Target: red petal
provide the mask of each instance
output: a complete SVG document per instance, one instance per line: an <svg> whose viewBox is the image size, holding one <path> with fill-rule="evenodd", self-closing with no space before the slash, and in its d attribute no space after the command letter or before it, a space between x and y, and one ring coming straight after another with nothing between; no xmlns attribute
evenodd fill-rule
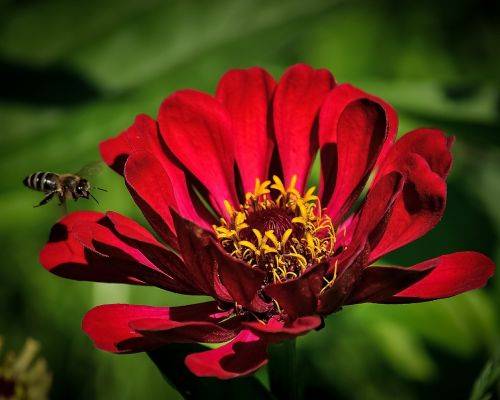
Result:
<svg viewBox="0 0 500 400"><path fill-rule="evenodd" d="M267 363L268 358L266 350L267 343L249 330L242 330L234 340L218 348L198 353L194 353L187 356L185 361L188 368L197 376L210 377L215 377L221 379L227 379L244 376L252 373Z"/></svg>
<svg viewBox="0 0 500 400"><path fill-rule="evenodd" d="M356 246L352 245L342 252L337 258L330 261L330 265L335 265L337 261L337 276L333 284L322 292L319 297L317 313L321 315L327 315L337 311L342 307L362 273L363 269L367 266L367 262L369 254L369 246L365 245L366 241L360 241ZM330 267L328 279L332 279L333 272Z"/></svg>
<svg viewBox="0 0 500 400"><path fill-rule="evenodd" d="M169 149L179 160L208 190L216 202L220 215L226 211L222 201L226 199L234 204L238 204L235 188L234 177L234 145L230 127L230 119L227 112L220 103L213 98L205 94L190 90L183 90L175 93L166 99L161 105L158 119L161 133Z"/></svg>
<svg viewBox="0 0 500 400"><path fill-rule="evenodd" d="M261 68L254 67L246 70L232 70L225 74L220 81L217 89L216 98L226 107L231 119L236 161L240 172L244 191L253 192L256 179L265 180L268 176L268 171L273 148L273 142L271 136L271 130L268 125L270 104L276 83L271 75Z"/></svg>
<svg viewBox="0 0 500 400"><path fill-rule="evenodd" d="M101 155L106 164L122 175L125 163L129 155L135 151L148 150L152 151L152 147L158 147L157 138L157 129L156 122L147 115L138 115L132 125L126 130L116 137L107 140L100 143L100 149Z"/></svg>
<svg viewBox="0 0 500 400"><path fill-rule="evenodd" d="M128 157L125 167L125 178L132 195L135 201L140 208L147 220L158 234L168 245L177 250L178 246L173 222L170 212L170 208L177 209L177 204L174 193L173 187L167 174L159 162L152 154L145 152L137 152Z"/></svg>
<svg viewBox="0 0 500 400"><path fill-rule="evenodd" d="M396 199L384 233L381 236L380 240L371 251L370 263L387 253L419 238L433 228L440 220L444 212L446 200L446 184L439 175L432 171L426 161L420 156L414 153L405 160L405 165L400 165L399 169L406 177L403 189Z"/></svg>
<svg viewBox="0 0 500 400"><path fill-rule="evenodd" d="M269 343L278 342L295 338L297 336L303 335L310 331L319 327L323 324L322 318L317 316L305 316L293 320L284 322L280 321L276 318L272 318L265 324L259 321L242 322L242 326L248 328Z"/></svg>
<svg viewBox="0 0 500 400"><path fill-rule="evenodd" d="M45 246L40 253L40 263L49 271L55 274L69 279L94 281L101 282L145 284L128 275L128 271L124 271L109 264L107 259L103 262L103 257L95 254L85 248L80 241L71 233L75 224L88 223L94 223L101 220L106 216L102 213L94 212L76 212L68 215L62 219L52 227L50 234L49 241Z"/></svg>
<svg viewBox="0 0 500 400"><path fill-rule="evenodd" d="M284 177L285 185L289 184L293 176L297 174L297 190L302 191L308 178L310 168L318 148L317 115L324 98L334 85L334 80L329 71L322 69L316 70L306 65L300 64L288 69L281 78L277 87L273 104L275 134Z"/></svg>
<svg viewBox="0 0 500 400"><path fill-rule="evenodd" d="M102 225L97 223L85 222L73 225L72 233L83 245L98 255L93 257L87 257L90 266L96 269L103 268L99 266L105 264L110 268L120 270L123 275L132 277L142 282L159 287L163 289L185 294L200 294L201 290L193 285L192 279L186 272L186 268L182 262L176 255L157 243L152 246L147 244L143 241L129 240L125 241L114 232L112 222L108 219L102 221ZM155 266L155 262L161 262L161 267Z"/></svg>
<svg viewBox="0 0 500 400"><path fill-rule="evenodd" d="M451 167L452 159L450 148L453 142L453 138L447 138L442 131L435 129L418 129L402 136L390 150L379 171L376 177L380 177L394 170L399 170L401 165L410 154L414 153L419 155L426 160L429 165L430 169L444 179L448 174Z"/></svg>
<svg viewBox="0 0 500 400"><path fill-rule="evenodd" d="M270 308L270 304L265 303L258 295L264 283L266 273L260 269L252 268L249 265L234 258L222 250L215 242L212 247L212 256L216 261L218 265L218 270L221 282L235 301L247 309L254 312L264 312Z"/></svg>
<svg viewBox="0 0 500 400"><path fill-rule="evenodd" d="M433 271L423 279L419 281L395 295L384 299L380 299L379 302L385 302L406 303L411 302L426 301L453 296L467 291L479 288L484 286L489 278L494 274L495 269L495 265L493 261L484 255L476 252L459 252L438 257L418 264L408 269L422 272L432 267Z"/></svg>
<svg viewBox="0 0 500 400"><path fill-rule="evenodd" d="M200 288L203 293L221 300L231 302L233 300L227 290L222 284L219 279L218 264L215 259L213 247L215 246L212 235L198 226L189 221L184 219L174 212L173 215L179 242L180 252L186 266L186 269L191 277L193 284Z"/></svg>
<svg viewBox="0 0 500 400"><path fill-rule="evenodd" d="M281 308L283 308L290 318L294 319L303 316L311 315L315 313L317 308L317 302L323 283L323 278L328 267L328 263L321 263L312 267L298 278L287 281L283 283L271 284L267 286L264 290L266 294L278 302Z"/></svg>
<svg viewBox="0 0 500 400"><path fill-rule="evenodd" d="M344 304L352 304L368 302L378 302L383 301L415 283L423 279L434 269L431 265L428 269L420 270L416 270L408 268L387 266L372 266L364 269L353 290Z"/></svg>
<svg viewBox="0 0 500 400"><path fill-rule="evenodd" d="M112 304L95 307L86 314L83 321L83 329L92 340L97 348L107 351L118 353L125 353L149 351L171 342L197 342L202 339L211 342L225 341L234 336L235 332L221 330L221 327L216 324L228 316L217 311L217 304L213 302L177 307L154 307L138 305L118 304ZM140 332L133 327L136 323L145 332ZM160 330L165 330L164 335L161 334Z"/></svg>
<svg viewBox="0 0 500 400"><path fill-rule="evenodd" d="M336 125L337 147L337 172L333 193L327 207L327 212L332 218L334 225L340 223L346 213L357 199L377 160L387 137L388 126L385 111L379 104L367 99L358 99L348 104L340 114ZM331 182L325 182L328 187Z"/></svg>
<svg viewBox="0 0 500 400"><path fill-rule="evenodd" d="M153 192L166 190L172 192L169 188L175 187L175 191L170 194L172 206L176 203L178 212L200 225L208 228L213 223L213 219L200 206L198 198L190 193L184 172L172 159L171 154L167 154L159 139L159 134L156 121L145 115L139 115L132 126L116 137L101 143L100 148L102 156L106 163L123 175L126 161L130 155L134 153L149 154L149 157L156 159L155 167L163 169L158 173L162 178L153 185L140 189ZM144 209L148 207L139 199ZM138 172L144 174L144 170Z"/></svg>
<svg viewBox="0 0 500 400"><path fill-rule="evenodd" d="M237 317L231 317L233 310L225 311L220 311L216 302L209 302L199 304L169 308L169 318L147 317L130 322L129 327L146 336L154 336L170 343L191 343L195 342L210 343L218 343L225 342L234 338L241 329L241 320Z"/></svg>
<svg viewBox="0 0 500 400"><path fill-rule="evenodd" d="M319 144L321 151L321 180L319 194L323 204L328 204L334 189L336 183L338 171L338 151L337 149L339 122L341 115L349 104L359 102L363 100L376 104L384 110L386 120L387 136L384 146L379 156L379 160L383 159L388 150L394 141L397 132L398 124L396 112L391 106L379 98L366 93L348 84L342 84L336 86L332 92L327 96L321 109L319 124Z"/></svg>
<svg viewBox="0 0 500 400"><path fill-rule="evenodd" d="M352 221L348 228L349 230L354 229L354 233L351 243L355 243L364 237L368 237L370 242L381 239L379 237L386 225L385 219L389 218L396 196L401 192L404 182L403 176L399 173L395 171L383 177L383 178L372 187L367 194L366 199L359 211L359 216Z"/></svg>
<svg viewBox="0 0 500 400"><path fill-rule="evenodd" d="M168 250L160 243L144 228L134 221L115 212L107 212L106 217L112 225L113 231L121 240L133 247L139 249L141 253L151 261L155 266L166 274L173 277L178 285L183 285L187 288L193 288L191 276L183 263L175 254ZM199 289L194 291L198 293Z"/></svg>

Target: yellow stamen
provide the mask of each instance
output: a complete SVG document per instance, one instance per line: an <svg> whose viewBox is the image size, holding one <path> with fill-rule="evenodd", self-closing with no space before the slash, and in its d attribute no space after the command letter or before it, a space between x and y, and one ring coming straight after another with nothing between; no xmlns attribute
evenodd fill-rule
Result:
<svg viewBox="0 0 500 400"><path fill-rule="evenodd" d="M332 257L335 251L336 231L329 216L323 214L318 196L314 195L315 187L309 188L303 196L297 189L297 176L293 176L287 188L279 177L273 176L272 183L269 179L263 182L256 178L254 192L245 193L245 204L234 207L227 201L223 202L228 215L220 220L220 226L213 226L214 231L222 246L233 256L244 261L253 267L263 269L269 273L268 278L270 282L278 283L296 278L306 271L309 267ZM261 218L263 226L256 226L252 213L266 212L265 217ZM336 277L336 266L332 280L325 280L324 290L332 285ZM273 209L281 216L273 223ZM283 216L289 216L288 222L283 222ZM265 229L267 221L273 229ZM270 195L271 189L277 192L274 196Z"/></svg>

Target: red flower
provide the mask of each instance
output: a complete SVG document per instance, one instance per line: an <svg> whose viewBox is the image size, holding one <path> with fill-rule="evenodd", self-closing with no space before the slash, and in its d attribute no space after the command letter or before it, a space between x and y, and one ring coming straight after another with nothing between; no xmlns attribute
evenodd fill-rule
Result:
<svg viewBox="0 0 500 400"><path fill-rule="evenodd" d="M80 280L151 285L179 293L213 296L214 301L180 307L115 304L96 307L86 315L82 326L98 348L117 353L147 351L172 342L227 343L215 349L189 355L185 363L195 375L231 378L251 373L267 362L266 345L300 335L322 326L322 318L346 305L366 302L389 303L422 302L451 296L483 286L494 271L493 261L475 252L452 253L408 267L373 265L380 257L424 235L438 223L445 209L446 191L445 179L451 166L450 149L453 139L434 129L419 129L407 134L394 144L398 122L394 110L384 102L347 84L336 84L330 72L298 64L286 71L278 84L261 68L229 71L220 81L215 98L193 90L177 91L162 103L157 121L140 114L131 127L117 137L103 142L100 149L105 162L124 177L131 195L165 245L133 221L117 213L79 212L68 215L52 228L50 240L41 253L43 267L60 276ZM318 197L306 185L316 152L320 151L321 173ZM362 205L349 215L373 171L374 176Z"/></svg>

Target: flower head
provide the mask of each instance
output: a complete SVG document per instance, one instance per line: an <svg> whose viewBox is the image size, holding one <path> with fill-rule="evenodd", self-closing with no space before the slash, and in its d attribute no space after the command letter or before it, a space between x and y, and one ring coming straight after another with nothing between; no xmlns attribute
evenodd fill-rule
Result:
<svg viewBox="0 0 500 400"><path fill-rule="evenodd" d="M261 68L229 71L220 81L215 98L193 90L177 91L161 104L157 121L142 114L121 134L100 144L101 153L106 163L124 177L128 190L163 243L133 221L117 213L81 212L70 214L53 227L50 239L41 254L41 263L54 274L73 279L151 285L179 293L211 296L213 301L179 307L153 307L142 305L113 304L96 307L87 314L82 326L98 348L117 353L148 351L173 342L225 343L218 348L188 355L185 363L196 375L229 378L251 373L267 362L266 346L322 327L324 317L348 305L365 302L402 303L426 301L451 296L483 286L494 271L494 263L483 255L472 252L452 253L408 267L372 265L385 254L421 237L436 225L445 210L446 194L445 179L450 169L452 140L436 129L417 129L395 142L397 119L394 110L386 103L347 84L336 84L330 72L298 64L288 69L278 83ZM321 176L318 191L308 185L309 173L318 152ZM355 206L366 186L361 205Z"/></svg>

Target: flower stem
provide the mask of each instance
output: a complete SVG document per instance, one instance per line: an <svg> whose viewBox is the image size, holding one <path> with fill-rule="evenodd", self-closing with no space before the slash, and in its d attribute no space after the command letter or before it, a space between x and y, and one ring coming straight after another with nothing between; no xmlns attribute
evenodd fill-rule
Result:
<svg viewBox="0 0 500 400"><path fill-rule="evenodd" d="M296 340L294 339L269 346L268 349L270 357L269 360L269 376L271 392L278 400L299 400L297 376L296 349Z"/></svg>

